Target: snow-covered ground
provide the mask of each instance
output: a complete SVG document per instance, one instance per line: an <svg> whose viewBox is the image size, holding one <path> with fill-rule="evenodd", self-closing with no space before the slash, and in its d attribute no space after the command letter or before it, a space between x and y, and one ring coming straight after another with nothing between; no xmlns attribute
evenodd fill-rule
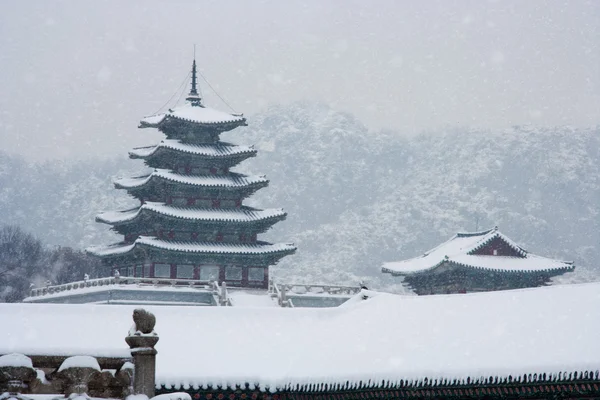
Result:
<svg viewBox="0 0 600 400"><path fill-rule="evenodd" d="M169 386L230 385L259 382L262 386L278 387L300 383L336 383L429 378L456 378L519 375L527 373L554 373L569 371L596 370L600 368L600 283L592 283L510 291L457 295L405 296L368 292L372 297L364 301L358 296L342 307L325 309L262 307L173 307L147 306L157 317L156 330L160 337L157 347L157 384ZM23 304L0 304L0 354L19 352L31 355L82 355L126 357L130 354L124 340L134 306ZM247 301L250 294L238 295L238 300Z"/></svg>
<svg viewBox="0 0 600 400"><path fill-rule="evenodd" d="M269 294L264 291L233 290L229 289L228 294L232 306L237 307L279 307L276 299L272 298Z"/></svg>

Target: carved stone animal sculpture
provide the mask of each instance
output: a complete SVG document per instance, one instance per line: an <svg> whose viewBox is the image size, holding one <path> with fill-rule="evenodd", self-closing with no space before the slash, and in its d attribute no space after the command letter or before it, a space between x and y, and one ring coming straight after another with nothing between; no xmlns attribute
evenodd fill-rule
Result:
<svg viewBox="0 0 600 400"><path fill-rule="evenodd" d="M143 309L135 309L133 313L133 318L135 325L135 331L144 334L149 334L153 332L156 321L155 316L151 313Z"/></svg>

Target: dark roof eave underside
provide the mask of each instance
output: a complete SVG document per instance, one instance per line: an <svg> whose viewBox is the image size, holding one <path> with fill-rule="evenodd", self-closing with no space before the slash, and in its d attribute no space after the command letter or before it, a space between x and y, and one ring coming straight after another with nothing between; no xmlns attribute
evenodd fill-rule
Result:
<svg viewBox="0 0 600 400"><path fill-rule="evenodd" d="M241 221L230 219L213 219L191 218L186 218L151 212L149 213L151 214L175 221L192 224L202 223L211 224L233 224L242 226L256 224L273 222L274 223L284 220L287 216L287 214L273 216L257 219ZM127 220L115 222L104 220L98 217L94 220L99 223L103 223L114 227L118 227L135 224L139 224L139 215L134 218Z"/></svg>
<svg viewBox="0 0 600 400"><path fill-rule="evenodd" d="M261 188L269 185L269 181L268 180L252 182L242 185L231 186L215 184L214 185L204 184L196 184L169 179L162 177L158 177L154 176L148 181L136 186L124 186L115 182L114 185L116 189L123 189L134 192L139 191L147 190L149 185L152 185L154 180L165 182L169 184L180 185L183 187L189 187L204 188L210 190L228 190L233 191L251 189L258 187Z"/></svg>
<svg viewBox="0 0 600 400"><path fill-rule="evenodd" d="M168 253L181 255L196 256L251 256L262 257L283 256L295 253L296 249L295 247L291 248L261 252L229 252L225 251L221 252L211 252L189 251L173 249L167 249L150 245L143 243L137 243L132 249L126 252L111 254L105 254L103 255L95 253L92 251L86 251L89 253L103 259L107 259L124 257L128 257L135 254L137 249L138 250L158 251L162 253Z"/></svg>
<svg viewBox="0 0 600 400"><path fill-rule="evenodd" d="M516 273L527 274L546 274L551 273L556 275L572 271L576 268L574 265L556 268L550 268L542 270L531 270L509 269L493 269L480 267L449 261L448 263L450 266L474 270L486 273L501 273L512 274ZM396 271L386 268L382 268L382 272L391 274L393 276L405 276L405 277L421 275L421 276L428 275L441 266L445 262L441 262L435 266L421 271L407 272Z"/></svg>

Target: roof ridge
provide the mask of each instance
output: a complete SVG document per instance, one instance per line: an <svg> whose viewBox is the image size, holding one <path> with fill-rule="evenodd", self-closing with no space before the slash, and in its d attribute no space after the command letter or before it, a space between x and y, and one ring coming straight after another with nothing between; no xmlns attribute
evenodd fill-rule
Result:
<svg viewBox="0 0 600 400"><path fill-rule="evenodd" d="M496 228L492 228L484 231L470 232L457 232L456 235L458 237L466 237L479 236L483 236L493 231L497 230Z"/></svg>

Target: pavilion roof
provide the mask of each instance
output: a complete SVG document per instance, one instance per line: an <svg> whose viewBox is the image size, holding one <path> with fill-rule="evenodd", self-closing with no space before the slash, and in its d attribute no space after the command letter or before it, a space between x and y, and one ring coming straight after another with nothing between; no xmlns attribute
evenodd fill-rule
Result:
<svg viewBox="0 0 600 400"><path fill-rule="evenodd" d="M180 252L185 253L210 254L254 255L295 252L296 248L292 243L282 243L272 244L264 242L248 243L205 242L183 241L179 241L173 240L169 241L147 236L140 236L132 244L118 243L107 246L96 246L85 249L90 253L102 257L106 257L124 255L132 252L138 247Z"/></svg>
<svg viewBox="0 0 600 400"><path fill-rule="evenodd" d="M187 101L184 105L170 109L167 112L143 118L140 122L140 128L154 127L158 127L163 123L170 119L175 119L194 123L202 125L216 125L231 124L244 125L246 121L242 114L230 114L206 107L202 106L194 106Z"/></svg>
<svg viewBox="0 0 600 400"><path fill-rule="evenodd" d="M129 153L132 158L146 158L151 156L161 149L170 149L189 154L200 155L207 157L221 157L246 154L254 154L258 151L252 146L239 146L222 142L215 144L200 144L182 143L181 141L172 139L161 140L159 144L152 146L141 147L133 149Z"/></svg>
<svg viewBox="0 0 600 400"><path fill-rule="evenodd" d="M147 202L138 207L130 210L105 212L96 217L97 221L113 225L117 225L129 222L134 220L143 213L150 213L162 215L180 219L199 221L234 222L252 222L283 217L287 214L281 209L269 209L263 210L247 207L232 209L198 208L190 207L180 207L154 202Z"/></svg>
<svg viewBox="0 0 600 400"><path fill-rule="evenodd" d="M395 384L401 382L432 382L437 379L475 380L481 377L516 378L525 374L556 376L560 373L600 369L600 283L591 283L460 295L404 296L364 291L339 307L324 309L263 307L253 308L223 307L143 306L156 315L156 331L159 336L156 378L157 386L180 389L214 386L231 387L257 384L263 389L273 390L315 384L379 385L383 381ZM128 357L131 353L124 341L133 310L140 305L46 304L0 303L0 354L16 352L32 355L88 355L98 357ZM84 335L78 327L85 327Z"/></svg>
<svg viewBox="0 0 600 400"><path fill-rule="evenodd" d="M250 176L232 173L227 175L192 175L175 173L166 169L155 169L148 175L131 178L127 178L119 179L114 182L117 188L133 189L141 187L145 185L153 179L160 179L188 185L208 187L239 188L250 186L259 183L268 183L268 179L263 175Z"/></svg>
<svg viewBox="0 0 600 400"><path fill-rule="evenodd" d="M564 261L547 258L531 254L495 228L481 232L458 233L450 239L431 250L421 256L401 261L384 263L381 271L397 275L411 275L431 271L445 263L449 263L459 266L484 270L506 272L541 272L570 270L574 268L573 263ZM473 253L497 237L521 256L519 257L479 255Z"/></svg>

